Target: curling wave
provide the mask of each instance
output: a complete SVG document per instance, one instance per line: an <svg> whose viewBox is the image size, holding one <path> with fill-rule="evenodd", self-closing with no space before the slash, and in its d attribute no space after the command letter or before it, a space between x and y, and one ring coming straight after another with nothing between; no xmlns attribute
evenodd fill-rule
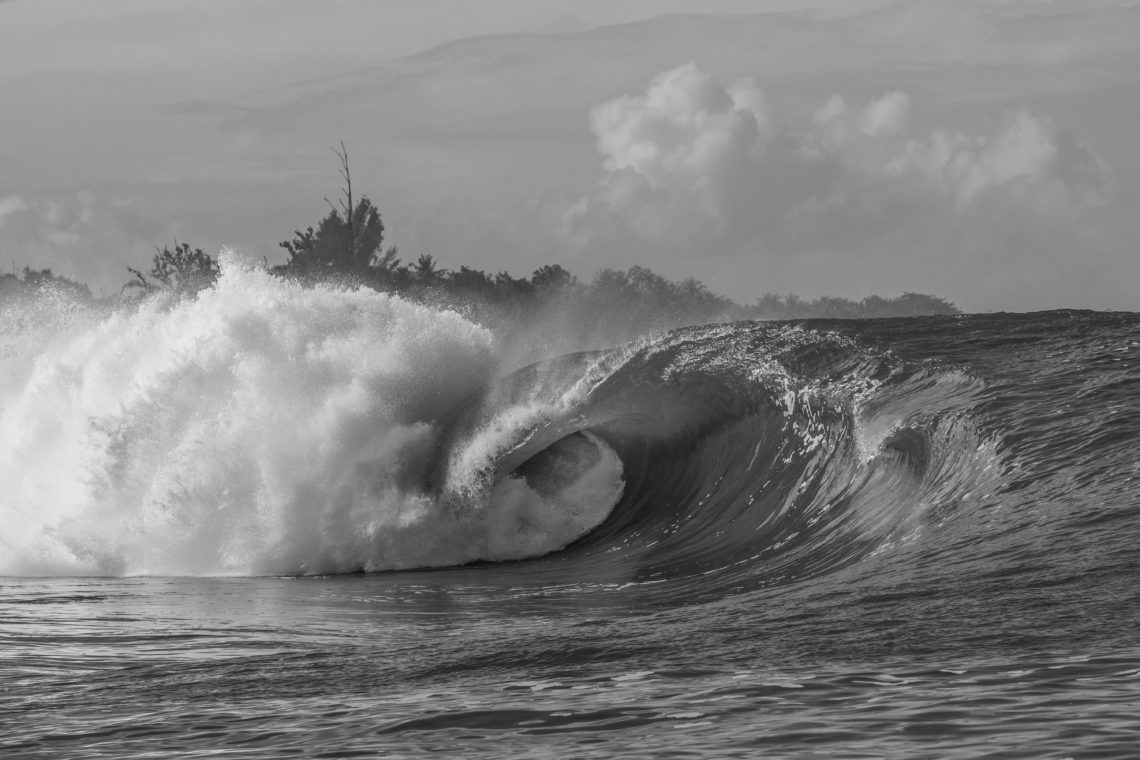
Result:
<svg viewBox="0 0 1140 760"><path fill-rule="evenodd" d="M494 460L499 472L518 472L582 433L604 442L620 457L625 484L621 497L602 524L547 563L556 583L564 561L577 559L574 582L644 582L693 580L695 592L716 594L799 580L915 540L925 526L944 520L963 501L994 494L1005 469L994 440L979 431L972 411L986 385L960 370L912 366L835 333L768 324L742 323L681 330L610 352L568 357L531 368L486 390L475 412L463 414L454 437L462 441L470 430L508 430L514 446ZM544 396L563 399L557 414L512 428L501 421L530 407L537 377ZM563 388L552 387L550 378L563 378Z"/></svg>
<svg viewBox="0 0 1140 760"><path fill-rule="evenodd" d="M4 351L11 360L0 389L0 574L311 574L415 568L538 558L533 571L559 574L575 559L576 581L625 582L696 579L702 593L780 584L839 569L868 556L904 546L965 507L994 502L1016 469L976 409L993 394L986 381L961 368L909 362L836 331L755 322L688 328L612 350L571 354L501 376L493 335L458 316L368 291L300 287L228 263L217 286L188 301L72 316L29 341L27 326L6 330Z"/></svg>

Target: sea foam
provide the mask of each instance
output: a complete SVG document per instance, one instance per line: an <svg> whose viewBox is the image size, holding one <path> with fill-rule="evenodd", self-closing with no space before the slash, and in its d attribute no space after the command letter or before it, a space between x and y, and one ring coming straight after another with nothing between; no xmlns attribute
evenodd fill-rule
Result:
<svg viewBox="0 0 1140 760"><path fill-rule="evenodd" d="M494 335L453 312L434 309L366 289L306 288L225 260L217 285L181 302L159 298L106 312L43 304L8 310L0 335L0 562L0 575L228 575L325 573L459 564L479 559L511 559L554 551L590 527L575 511L559 509L519 482L503 485L510 498L485 498L462 508L428 488L428 469L437 457L443 418L500 371ZM608 460L582 474L612 492L621 467Z"/></svg>

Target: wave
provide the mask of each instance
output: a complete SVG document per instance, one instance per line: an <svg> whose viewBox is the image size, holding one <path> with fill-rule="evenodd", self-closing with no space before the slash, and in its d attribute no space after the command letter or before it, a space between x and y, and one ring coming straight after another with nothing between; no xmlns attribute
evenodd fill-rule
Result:
<svg viewBox="0 0 1140 760"><path fill-rule="evenodd" d="M995 439L979 431L973 411L986 383L958 370L912 367L840 335L797 327L740 323L678 331L618 352L620 365L564 416L532 432L512 455L521 459L571 431L585 431L607 442L622 460L626 483L624 494L605 522L559 555L559 560L581 558L591 581L635 583L694 578L694 592L715 594L797 581L915 541L926 527L945 521L962 502L996 494L1007 469Z"/></svg>
<svg viewBox="0 0 1140 760"><path fill-rule="evenodd" d="M502 535L506 512L524 534L549 511L544 497L527 506L519 493L490 510L485 502L462 511L421 489L446 414L490 379L497 368L493 336L454 313L430 309L371 291L298 287L261 272L228 264L218 284L193 299L168 304L155 299L133 308L103 312L41 304L41 314L10 310L4 317L0 349L5 361L0 388L0 566L2 574L281 574L338 572L452 564L522 556ZM617 477L611 463L582 473L603 485ZM528 538L529 553L555 549ZM550 527L551 536L565 536L566 528ZM554 497L574 501L574 493Z"/></svg>
<svg viewBox="0 0 1140 760"><path fill-rule="evenodd" d="M915 366L835 332L774 324L742 323L683 329L615 349L566 355L505 374L494 336L459 316L362 289L304 288L228 262L217 285L190 300L102 312L54 309L55 318L6 318L0 350L6 361L0 390L0 574L199 575L314 574L434 567L543 557L590 558L577 566L594 580L640 582L717 575L717 589L776 584L835 569L907 542L966 503L997 491L1009 467L972 412L987 386L963 370Z"/></svg>

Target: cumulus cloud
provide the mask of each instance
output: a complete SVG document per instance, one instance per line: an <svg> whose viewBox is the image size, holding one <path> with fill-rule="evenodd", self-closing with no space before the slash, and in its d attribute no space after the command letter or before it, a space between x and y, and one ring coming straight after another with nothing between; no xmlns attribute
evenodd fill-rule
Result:
<svg viewBox="0 0 1140 760"><path fill-rule="evenodd" d="M795 120L773 112L755 83L745 80L726 87L692 63L658 75L643 94L621 97L594 107L590 118L605 174L594 190L569 207L563 229L576 244L587 246L637 240L686 245L752 246L755 250L786 253L805 248L857 247L891 236L937 233L951 249L959 232L973 236L991 226L997 235L1007 235L1012 225L1075 230L1115 197L1119 190L1104 162L1049 118L1023 110L1004 114L986 130L974 134L942 128L922 128L913 102L905 92L893 91L854 107L837 94L820 105L808 119ZM776 122L790 125L777 131Z"/></svg>
<svg viewBox="0 0 1140 760"><path fill-rule="evenodd" d="M1062 208L1091 208L1109 202L1114 189L1106 167L1094 154L1079 145L1072 134L1059 129L1049 118L1022 111L1007 114L990 134L970 135L938 128L923 136L913 128L913 108L906 94L893 91L860 109L851 109L836 96L815 112L811 130L804 138L808 160L828 159L836 162L843 186L898 186L925 191L932 201L942 201L957 211L969 210L1001 192L1021 200L1027 209L1053 213Z"/></svg>
<svg viewBox="0 0 1140 760"><path fill-rule="evenodd" d="M740 80L726 89L692 63L660 74L643 95L625 96L596 106L589 117L606 174L596 190L573 206L565 217L570 234L583 239L618 223L646 236L667 236L680 226L716 236L732 231L740 222L738 200L757 172L772 132L763 95L751 80Z"/></svg>

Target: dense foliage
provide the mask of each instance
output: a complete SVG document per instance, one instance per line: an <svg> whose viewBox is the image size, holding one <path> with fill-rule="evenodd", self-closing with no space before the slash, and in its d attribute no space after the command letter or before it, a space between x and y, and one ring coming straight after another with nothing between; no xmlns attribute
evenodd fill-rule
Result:
<svg viewBox="0 0 1140 760"><path fill-rule="evenodd" d="M870 296L858 302L829 296L809 301L790 295L764 294L751 304L741 305L708 290L704 284L692 277L676 283L640 265L624 271L606 268L597 271L589 282L582 282L557 263L541 266L528 277L518 278L505 271L489 273L464 265L449 270L428 253L406 263L395 246L383 248L385 231L380 212L366 196L354 198L347 151L342 143L336 153L345 185L338 204L326 201L331 209L317 224L294 232L293 238L279 244L288 254L287 261L269 269L275 275L294 279L304 284L331 283L352 287L367 287L421 302L455 309L509 337L513 334L541 335L544 330L582 343L613 342L676 326L739 319L871 318L959 313L956 306L935 296L907 292L896 298ZM211 285L220 274L217 261L201 249L176 241L173 248L165 247L155 252L149 272L128 268L133 277L124 287L120 297L162 291L188 297ZM13 274L0 277L0 299L49 287L82 299L91 298L87 286L53 275L50 270L24 269L22 278Z"/></svg>
<svg viewBox="0 0 1140 760"><path fill-rule="evenodd" d="M145 293L163 289L171 290L184 294L193 294L212 285L220 273L219 267L215 259L207 254L200 248L191 249L189 244L176 242L173 250L168 247L161 249L153 258L153 265L148 275L128 266L128 271L135 277L124 286L124 290L137 289Z"/></svg>

